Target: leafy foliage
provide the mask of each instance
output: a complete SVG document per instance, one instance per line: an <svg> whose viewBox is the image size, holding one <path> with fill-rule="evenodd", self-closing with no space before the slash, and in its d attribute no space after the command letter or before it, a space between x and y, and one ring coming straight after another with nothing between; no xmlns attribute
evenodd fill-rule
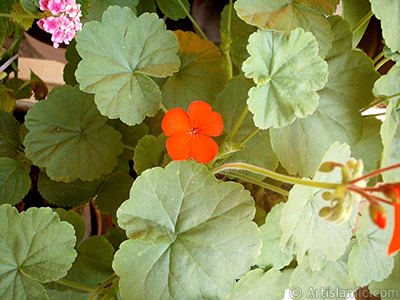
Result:
<svg viewBox="0 0 400 300"><path fill-rule="evenodd" d="M12 159L3 157L4 158L0 158L0 170L2 171L0 174L0 204L8 203L11 204L15 204L22 200L22 199L28 192L31 186L31 182L28 171L21 163L17 162Z"/></svg>
<svg viewBox="0 0 400 300"><path fill-rule="evenodd" d="M133 184L129 198L119 209L117 215L119 224L131 239L122 244L114 259L113 268L121 278L120 283L121 295L126 299L137 299L165 297L185 298L190 297L225 297L233 286L234 279L246 272L255 261L261 244L257 227L252 221L255 212L253 201L248 192L244 191L243 186L233 183L218 183L205 167L193 162L171 162L165 169L154 168L143 173Z"/></svg>

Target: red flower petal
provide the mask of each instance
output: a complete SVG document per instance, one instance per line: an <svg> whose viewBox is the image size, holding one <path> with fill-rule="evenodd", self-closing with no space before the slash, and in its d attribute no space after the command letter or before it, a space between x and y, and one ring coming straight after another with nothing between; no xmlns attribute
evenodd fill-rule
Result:
<svg viewBox="0 0 400 300"><path fill-rule="evenodd" d="M166 136L169 136L180 133L185 133L183 132L189 133L192 129L192 127L190 123L189 116L183 109L179 108L175 108L168 111L163 118L161 126L163 131Z"/></svg>
<svg viewBox="0 0 400 300"><path fill-rule="evenodd" d="M187 160L191 158L192 146L192 136L189 131L184 133L181 133L175 134L171 136L167 139L166 144L167 151L169 155L174 161L179 160Z"/></svg>
<svg viewBox="0 0 400 300"><path fill-rule="evenodd" d="M218 136L222 133L223 129L223 123L221 115L217 112L212 112L212 108L208 103L201 101L195 101L190 104L189 109L189 117L193 128L197 128L201 133L211 136Z"/></svg>
<svg viewBox="0 0 400 300"><path fill-rule="evenodd" d="M192 140L192 153L191 155L194 160L201 163L206 164L210 162L217 155L218 151L218 146L216 142L210 137L206 135L200 134L196 135L193 135Z"/></svg>
<svg viewBox="0 0 400 300"><path fill-rule="evenodd" d="M394 209L394 226L393 233L389 246L388 250L388 254L389 256L400 249L400 203L393 203Z"/></svg>

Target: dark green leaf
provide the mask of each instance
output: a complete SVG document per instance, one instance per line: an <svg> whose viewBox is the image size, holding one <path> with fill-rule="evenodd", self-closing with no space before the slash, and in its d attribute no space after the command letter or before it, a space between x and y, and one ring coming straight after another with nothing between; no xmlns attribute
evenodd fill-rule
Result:
<svg viewBox="0 0 400 300"><path fill-rule="evenodd" d="M342 14L344 19L349 22L351 28L353 28L363 17L369 13L371 9L369 0L342 0ZM353 35L352 40L352 44L355 48L359 42L364 34L369 22L367 22L357 30Z"/></svg>
<svg viewBox="0 0 400 300"><path fill-rule="evenodd" d="M140 140L135 150L133 158L134 162L134 168L137 174L140 174L146 170L150 168L158 166L162 166L164 161L164 157L167 152L165 142L166 144L167 137L163 134L158 137L158 138L151 135L147 135Z"/></svg>
<svg viewBox="0 0 400 300"><path fill-rule="evenodd" d="M31 181L28 170L20 163L15 161L11 158L1 157L0 160L0 204L8 203L13 205L21 201L28 192L31 186Z"/></svg>
<svg viewBox="0 0 400 300"><path fill-rule="evenodd" d="M135 14L137 14L136 9L137 4L138 6L139 0L92 0L91 3L90 10L87 19L89 21L97 20L95 21L101 21L103 13L107 10L109 6L113 6L126 7L130 8L133 12Z"/></svg>
<svg viewBox="0 0 400 300"><path fill-rule="evenodd" d="M3 110L0 110L0 157L8 157L12 158L17 154L17 150L22 147L21 146L19 135L19 131L20 123L10 114Z"/></svg>
<svg viewBox="0 0 400 300"><path fill-rule="evenodd" d="M16 102L12 92L8 89L8 87L2 84L0 84L0 109L10 113L13 112Z"/></svg>
<svg viewBox="0 0 400 300"><path fill-rule="evenodd" d="M156 0L156 2L161 11L169 18L173 20L183 19L187 17L185 11L186 9L186 12L190 12L190 4L188 0Z"/></svg>
<svg viewBox="0 0 400 300"><path fill-rule="evenodd" d="M81 58L78 53L76 49L76 41L75 39L71 41L71 42L67 47L65 54L65 58L69 62L65 65L63 73L63 78L66 84L73 86L74 86L79 83L76 81L75 72L78 67L78 65L81 60Z"/></svg>
<svg viewBox="0 0 400 300"><path fill-rule="evenodd" d="M34 98L37 100L40 100L45 99L48 94L48 89L46 85L41 78L39 78L32 70L30 76L31 87L34 94Z"/></svg>
<svg viewBox="0 0 400 300"><path fill-rule="evenodd" d="M54 209L54 210L59 216L61 221L65 221L69 223L74 226L75 233L77 240L77 244L79 244L84 236L85 234L85 223L82 217L78 215L75 211L71 210L67 211L61 208Z"/></svg>

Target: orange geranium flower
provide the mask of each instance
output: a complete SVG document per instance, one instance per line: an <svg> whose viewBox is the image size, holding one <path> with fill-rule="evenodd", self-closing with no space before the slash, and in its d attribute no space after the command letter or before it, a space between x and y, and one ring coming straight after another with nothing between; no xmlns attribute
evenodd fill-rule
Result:
<svg viewBox="0 0 400 300"><path fill-rule="evenodd" d="M219 136L223 130L223 122L220 114L212 111L211 107L208 103L201 101L194 101L189 105L188 113L180 108L175 108L168 111L163 118L161 126L163 131L168 138L166 142L166 146L168 153L173 160L187 160L192 158L196 161L204 164L208 163L215 157L218 152L218 144L209 136Z"/></svg>
<svg viewBox="0 0 400 300"><path fill-rule="evenodd" d="M393 203L394 209L394 226L393 233L389 246L388 251L388 255L390 255L400 250L400 202L395 202L397 203Z"/></svg>

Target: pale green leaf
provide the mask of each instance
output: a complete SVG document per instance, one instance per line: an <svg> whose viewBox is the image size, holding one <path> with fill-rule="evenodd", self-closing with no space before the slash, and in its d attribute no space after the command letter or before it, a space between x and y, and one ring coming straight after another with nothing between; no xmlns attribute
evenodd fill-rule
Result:
<svg viewBox="0 0 400 300"><path fill-rule="evenodd" d="M81 293L69 290L65 291L60 291L49 289L47 289L47 293L50 300L86 300L90 297L91 293Z"/></svg>
<svg viewBox="0 0 400 300"><path fill-rule="evenodd" d="M394 102L390 101L387 108L385 119L382 125L381 129L381 133L383 145L383 152L381 162L381 166L382 168L397 164L399 163L400 159L400 112L396 108ZM386 182L396 182L400 181L400 170L398 167L397 169L391 170L387 172L382 173L383 180Z"/></svg>
<svg viewBox="0 0 400 300"><path fill-rule="evenodd" d="M13 95L5 85L1 84L0 85L0 109L5 111L9 113L12 113L14 109L16 102Z"/></svg>
<svg viewBox="0 0 400 300"><path fill-rule="evenodd" d="M0 157L13 157L17 154L17 150L21 147L21 143L19 137L19 133L20 123L10 114L5 111L0 109Z"/></svg>
<svg viewBox="0 0 400 300"><path fill-rule="evenodd" d="M370 215L368 212L368 207L364 210L363 214L360 218L358 228L356 232L356 240L349 254L348 262L349 276L349 280L362 287L368 285L372 280L381 281L390 275L394 266L394 261L393 256L389 257L387 254L387 250L393 231L393 219L392 206L385 206L388 218L388 226L383 230L371 221Z"/></svg>
<svg viewBox="0 0 400 300"><path fill-rule="evenodd" d="M363 136L359 141L352 149L352 156L357 159L362 159L364 164L364 172L367 173L376 170L378 166L378 162L381 158L383 149L382 140L380 134L380 130L382 123L381 121L375 118L364 118L364 123Z"/></svg>
<svg viewBox="0 0 400 300"><path fill-rule="evenodd" d="M400 288L399 284L400 280L400 254L397 254L394 258L394 267L392 272L390 276L381 282L373 282L368 286L373 295L380 295L382 300L398 300L400 296Z"/></svg>
<svg viewBox="0 0 400 300"><path fill-rule="evenodd" d="M390 101L397 102L400 98L400 66L394 65L387 74L383 75L375 82L373 90L374 95L379 98L390 97ZM394 98L393 95L398 95Z"/></svg>
<svg viewBox="0 0 400 300"><path fill-rule="evenodd" d="M219 139L220 143L232 129L242 113L246 108L247 94L252 85L240 76L236 76L229 81L222 92L216 95L216 100L213 105L213 109L222 115L224 126L224 133ZM247 163L271 170L275 170L278 164L277 158L272 150L270 142L269 131L265 130L261 130L250 139L244 146L242 150L232 154L227 160L227 162L243 162ZM233 143L239 143L250 133L256 129L251 116L249 112L232 140ZM247 175L255 176L247 171ZM256 176L263 179L263 176Z"/></svg>
<svg viewBox="0 0 400 300"><path fill-rule="evenodd" d="M118 118L129 125L134 125L142 122L146 116L154 116L159 109L162 98L159 88L148 76L163 77L171 75L178 70L180 63L179 58L176 54L179 47L176 36L171 32L166 30L165 23L154 14L143 14L137 18L130 9L113 6L107 9L103 16L102 22L89 21L77 35L77 50L82 59L75 74L82 90L96 94L95 101L101 113L113 119Z"/></svg>
<svg viewBox="0 0 400 300"><path fill-rule="evenodd" d="M375 15L380 21L382 29L382 33L386 43L386 45L394 51L400 51L400 37L398 33L400 29L400 2L396 0L370 0L372 10Z"/></svg>
<svg viewBox="0 0 400 300"><path fill-rule="evenodd" d="M137 174L140 174L144 171L150 168L163 165L164 157L167 152L165 142L166 144L167 137L163 134L158 137L155 137L151 135L144 136L138 143L134 153L133 159L134 163L134 168Z"/></svg>
<svg viewBox="0 0 400 300"><path fill-rule="evenodd" d="M325 58L328 61L336 56L341 54L352 49L352 33L349 27L349 23L339 16L332 16L328 18L328 22L329 22L334 35L334 39L332 43L332 46L329 52Z"/></svg>
<svg viewBox="0 0 400 300"><path fill-rule="evenodd" d="M313 271L308 260L301 264L293 271L289 285L292 295L297 297L293 299L321 299L342 300L346 300L349 292L357 290L357 286L348 279L348 270L347 265L348 257L351 246L351 243L341 257L334 261L329 261L319 271Z"/></svg>
<svg viewBox="0 0 400 300"><path fill-rule="evenodd" d="M186 9L186 12L190 12L190 4L188 0L156 0L156 2L161 11L169 18L176 21L179 19L183 19L187 17L187 16L185 12Z"/></svg>
<svg viewBox="0 0 400 300"><path fill-rule="evenodd" d="M280 242L282 233L280 222L283 208L285 204L281 203L272 208L272 209L268 214L265 220L265 224L260 227L261 232L260 236L263 242L260 254L258 258L257 265L266 268L273 267L277 269L281 269L292 261L293 257L292 253L283 252L280 246Z"/></svg>
<svg viewBox="0 0 400 300"><path fill-rule="evenodd" d="M296 29L287 36L283 33L259 30L250 36L248 50L250 56L243 64L242 69L247 77L253 79L257 86L249 90L248 108L254 115L254 124L261 129L266 129L270 127L279 128L294 122L296 118L303 118L314 112L318 104L319 97L316 91L322 88L326 82L328 73L327 65L317 54L318 46L312 34L306 33L301 29Z"/></svg>
<svg viewBox="0 0 400 300"><path fill-rule="evenodd" d="M330 49L333 36L329 24L326 19L322 14L331 14L334 10L339 1L337 0L296 0L292 1L280 0L239 0L235 2L235 8L239 17L248 23L263 29L289 32L297 28L302 28L306 31L311 32L315 37L319 45L319 55L324 58Z"/></svg>
<svg viewBox="0 0 400 300"><path fill-rule="evenodd" d="M397 63L397 66L399 66L400 60L400 55L399 51L392 51L389 47L385 46L383 50L385 57L389 58Z"/></svg>
<svg viewBox="0 0 400 300"><path fill-rule="evenodd" d="M71 266L76 256L76 252L73 248L76 240L72 226L65 222L60 222L58 215L49 208L31 208L25 212L18 214L17 209L9 205L2 205L0 208L0 247L2 255L0 257L0 299L9 300L19 299L23 300L31 299L40 300L48 298L44 289L39 282L43 283L59 279L63 277Z"/></svg>
<svg viewBox="0 0 400 300"><path fill-rule="evenodd" d="M285 291L288 285L290 277L283 274L278 270L272 269L265 273L261 269L256 269L250 271L237 282L234 288L226 300L249 300L247 299L257 300L266 299L267 296L269 300L282 300L284 297Z"/></svg>
<svg viewBox="0 0 400 300"><path fill-rule="evenodd" d="M55 205L65 207L74 207L82 205L92 200L96 194L99 187L102 183L103 179L99 179L92 181L86 181L76 180L72 182L67 183L63 182L57 182L52 180L48 177L44 171L41 171L39 175L38 182L38 189L40 193L44 198L48 202Z"/></svg>
<svg viewBox="0 0 400 300"><path fill-rule="evenodd" d="M129 198L129 192L133 182L133 178L129 174L125 172L117 171L108 176L97 192L97 196L95 200L95 204L101 212L109 214L115 214L116 210L122 203L124 201Z"/></svg>
<svg viewBox="0 0 400 300"><path fill-rule="evenodd" d="M226 81L224 62L221 52L213 43L202 39L197 34L190 32L184 32L179 30L175 32L180 46L178 54L181 61L181 65L179 71L167 79L162 88L163 100L164 105L169 109L176 107L187 109L190 103L196 100L201 100L207 102L213 101L215 94L222 90Z"/></svg>
<svg viewBox="0 0 400 300"><path fill-rule="evenodd" d="M87 17L87 21L93 21L91 20L101 21L103 13L106 11L109 6L113 6L113 5L121 7L127 7L131 9L136 16L136 6L138 5L139 1L140 0L91 0L89 13Z"/></svg>
<svg viewBox="0 0 400 300"><path fill-rule="evenodd" d="M363 17L369 13L371 9L369 0L342 0L342 14L344 19L349 22L352 29ZM367 22L361 26L353 35L352 39L352 43L353 47L357 46L365 32L369 23Z"/></svg>
<svg viewBox="0 0 400 300"><path fill-rule="evenodd" d="M121 135L115 130L109 126L105 125L107 118L100 115L93 101L93 96L81 92L78 87L66 86L54 88L50 93L47 99L36 103L32 109L28 111L25 121L25 125L29 131L24 140L25 150L27 157L32 160L34 164L46 168L46 172L50 179L58 181L71 182L79 179L89 181L99 178L103 174L111 173L117 162L118 155L122 152Z"/></svg>
<svg viewBox="0 0 400 300"><path fill-rule="evenodd" d="M342 223L331 222L319 216L319 210L328 205L327 201L323 200L321 195L324 190L300 185L296 185L290 190L289 198L282 210L281 224L282 234L280 245L284 252L293 253L297 254L297 260L301 265L307 258L309 266L313 270L319 270L329 261L335 261L343 254L350 240L355 220L354 214L346 221ZM324 156L321 162L326 161L333 161L345 164L350 158L350 150L347 145L334 143ZM313 180L327 182L340 182L341 176L340 172L322 173L316 172Z"/></svg>
<svg viewBox="0 0 400 300"><path fill-rule="evenodd" d="M136 239L123 242L115 256L113 267L120 279L120 288L121 296L126 299L148 299L171 298L180 299L225 298L232 289L236 279L248 271L255 262L261 246L258 227L252 221L255 212L254 201L241 185L231 182L218 182L205 166L189 161L170 162L166 169L154 168L143 172L133 184L129 200L123 203L117 212L118 222L121 227L127 230L127 236Z"/></svg>
<svg viewBox="0 0 400 300"><path fill-rule="evenodd" d="M15 161L11 158L1 157L0 160L0 204L8 203L11 204L15 204L21 201L28 192L31 186L31 180L29 175L29 171L19 162Z"/></svg>
<svg viewBox="0 0 400 300"><path fill-rule="evenodd" d="M332 23L332 28L335 33L335 38L332 49L332 55L328 54L327 58L329 74L328 81L324 88L319 93L320 97L318 109L309 117L297 120L292 124L278 130L271 129L271 138L272 146L280 161L290 174L298 173L302 176L308 177L312 176L318 167L319 162L332 143L337 142L346 143L354 147L362 137L364 124L359 110L373 101L372 87L379 74L374 70L372 62L362 51L347 49L351 47L348 35L344 33L345 25L340 17L329 18ZM286 146L290 143L290 147Z"/></svg>

